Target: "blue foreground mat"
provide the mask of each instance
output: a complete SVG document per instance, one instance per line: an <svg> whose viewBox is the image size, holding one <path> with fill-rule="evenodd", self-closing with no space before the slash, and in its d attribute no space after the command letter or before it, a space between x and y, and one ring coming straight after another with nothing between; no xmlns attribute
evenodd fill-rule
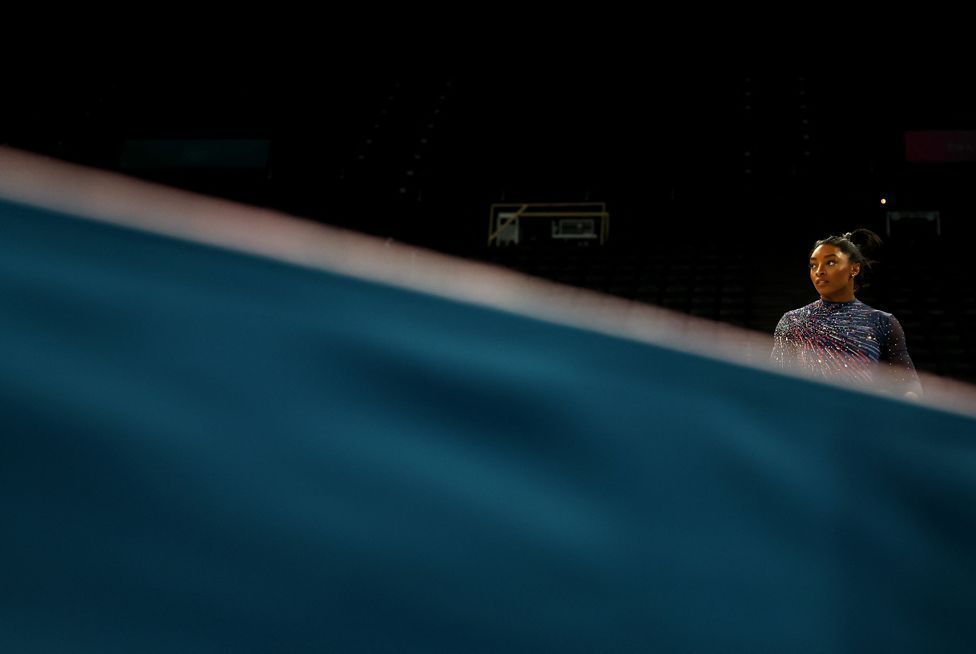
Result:
<svg viewBox="0 0 976 654"><path fill-rule="evenodd" d="M407 290L9 203L0 203L0 553L0 652L724 652L973 652L976 639L976 419Z"/></svg>

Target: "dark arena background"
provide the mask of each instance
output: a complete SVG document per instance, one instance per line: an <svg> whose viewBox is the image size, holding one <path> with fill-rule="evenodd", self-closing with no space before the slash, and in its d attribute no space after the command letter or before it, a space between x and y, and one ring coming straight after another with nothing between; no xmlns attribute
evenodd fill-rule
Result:
<svg viewBox="0 0 976 654"><path fill-rule="evenodd" d="M0 498L6 567L0 574L0 650L7 652L732 652L975 651L976 592L976 279L970 251L976 231L976 99L970 77L925 69L747 70L560 64L556 60L511 66L252 70L245 67L116 74L12 75L0 114ZM856 298L899 319L925 394L915 398L776 368L770 362L773 332L784 313L818 300L806 261L816 240L860 227L875 231L885 243Z"/></svg>

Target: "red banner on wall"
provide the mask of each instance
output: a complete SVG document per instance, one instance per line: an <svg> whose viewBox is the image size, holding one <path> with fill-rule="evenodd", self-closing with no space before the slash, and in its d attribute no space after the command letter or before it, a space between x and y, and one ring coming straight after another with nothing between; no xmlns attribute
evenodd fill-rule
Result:
<svg viewBox="0 0 976 654"><path fill-rule="evenodd" d="M906 160L910 162L929 163L976 161L976 131L949 131L927 130L925 131L906 131L905 139Z"/></svg>

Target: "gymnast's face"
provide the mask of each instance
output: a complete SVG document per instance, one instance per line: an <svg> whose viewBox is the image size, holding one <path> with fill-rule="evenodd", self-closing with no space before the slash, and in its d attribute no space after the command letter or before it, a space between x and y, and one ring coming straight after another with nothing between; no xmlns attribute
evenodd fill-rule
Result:
<svg viewBox="0 0 976 654"><path fill-rule="evenodd" d="M860 271L860 263L849 263L848 255L836 246L828 244L824 244L817 247L811 254L809 262L810 279L823 300L843 302L854 299L854 278Z"/></svg>

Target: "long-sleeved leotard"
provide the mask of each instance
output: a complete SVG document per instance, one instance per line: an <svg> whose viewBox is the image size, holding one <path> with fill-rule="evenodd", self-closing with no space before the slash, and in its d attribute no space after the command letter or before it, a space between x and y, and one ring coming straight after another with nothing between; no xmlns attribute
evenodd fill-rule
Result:
<svg viewBox="0 0 976 654"><path fill-rule="evenodd" d="M799 368L820 376L832 378L846 378L859 382L872 383L876 381L874 373L877 365L886 366L890 373L883 382L896 386L892 390L901 395L911 392L921 396L922 390L913 363L908 353L903 328L892 314L874 309L856 299L844 303L821 300L783 314L776 328L771 359L782 368Z"/></svg>

